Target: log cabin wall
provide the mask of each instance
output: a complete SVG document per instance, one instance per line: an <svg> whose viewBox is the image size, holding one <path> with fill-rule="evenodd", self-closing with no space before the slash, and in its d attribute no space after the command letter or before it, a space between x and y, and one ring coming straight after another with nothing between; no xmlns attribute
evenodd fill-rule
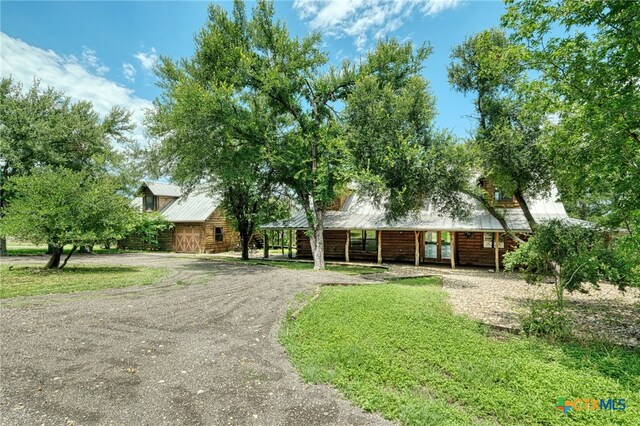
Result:
<svg viewBox="0 0 640 426"><path fill-rule="evenodd" d="M382 245L382 261L415 262L415 235L414 231L381 231L382 235L381 239Z"/></svg>
<svg viewBox="0 0 640 426"><path fill-rule="evenodd" d="M484 232L455 232L456 241L455 245L457 254L456 260L458 265L481 266L495 267L495 248L484 248ZM516 248L516 243L511 238L507 237L505 241L505 248L499 248L500 266L503 267L503 257L506 252L511 251Z"/></svg>
<svg viewBox="0 0 640 426"><path fill-rule="evenodd" d="M162 196L158 196L156 199L157 210L160 211L164 209L164 208L172 202L178 198L176 197Z"/></svg>
<svg viewBox="0 0 640 426"><path fill-rule="evenodd" d="M346 239L346 231L339 231L332 230L328 231L324 231L325 258L330 259L344 259ZM304 230L296 230L296 243L297 257L306 258L312 257L310 241Z"/></svg>
<svg viewBox="0 0 640 426"><path fill-rule="evenodd" d="M203 234L201 242L201 246L205 253L216 253L234 250L235 249L240 246L240 240L239 233L233 229L229 221L221 208L217 208L207 220L203 224ZM223 228L223 241L215 241L215 227L219 227Z"/></svg>

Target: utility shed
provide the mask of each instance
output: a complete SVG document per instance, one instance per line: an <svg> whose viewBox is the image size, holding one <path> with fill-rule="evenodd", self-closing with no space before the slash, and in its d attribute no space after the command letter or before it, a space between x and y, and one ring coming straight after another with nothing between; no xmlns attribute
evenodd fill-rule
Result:
<svg viewBox="0 0 640 426"><path fill-rule="evenodd" d="M173 223L174 227L158 236L161 250L165 250L186 253L215 253L233 250L237 248L240 241L238 233L234 231L226 216L225 212L220 206L220 198L201 191L196 190L184 195L180 187L168 183L144 182L138 192L139 196L132 202L132 206L145 212L158 211L169 221ZM124 240L120 245L128 248L137 249L146 248L134 236Z"/></svg>

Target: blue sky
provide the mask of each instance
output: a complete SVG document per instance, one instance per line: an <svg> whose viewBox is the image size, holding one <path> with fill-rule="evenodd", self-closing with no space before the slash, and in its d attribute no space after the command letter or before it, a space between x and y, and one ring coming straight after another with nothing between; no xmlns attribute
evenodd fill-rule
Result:
<svg viewBox="0 0 640 426"><path fill-rule="evenodd" d="M114 105L121 105L132 110L136 121L142 121L144 110L159 93L152 70L153 63L160 54L176 59L192 55L194 46L193 37L206 20L208 2L64 2L2 1L0 8L0 45L1 73L30 86L34 76L77 99L90 99L99 112L104 113ZM323 45L332 62L339 63L345 58L357 58L373 46L378 37L396 37L401 40L411 40L417 45L428 42L435 50L425 63L424 74L437 98L437 127L447 128L463 138L474 125L468 116L472 114L471 100L451 90L447 81L446 70L451 49L473 33L497 25L505 6L499 1L440 0L296 0L276 2L277 16L286 23L292 34L302 36L314 30L323 33ZM227 9L231 9L232 2L219 2ZM142 128L135 132L142 138Z"/></svg>

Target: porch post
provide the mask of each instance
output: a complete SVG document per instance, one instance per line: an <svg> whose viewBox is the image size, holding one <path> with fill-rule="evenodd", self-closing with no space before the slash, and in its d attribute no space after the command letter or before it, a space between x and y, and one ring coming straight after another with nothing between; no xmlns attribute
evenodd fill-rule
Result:
<svg viewBox="0 0 640 426"><path fill-rule="evenodd" d="M378 264L382 264L382 249L381 245L382 241L382 231L378 230L380 231L377 231L377 250L378 248L377 256L377 260Z"/></svg>
<svg viewBox="0 0 640 426"><path fill-rule="evenodd" d="M415 241L415 266L418 267L419 265L419 231L414 231Z"/></svg>
<svg viewBox="0 0 640 426"><path fill-rule="evenodd" d="M269 242L268 233L270 231L266 230L265 229L264 235L263 248L263 252L264 250L263 256L265 259L269 257L269 245L268 247Z"/></svg>
<svg viewBox="0 0 640 426"><path fill-rule="evenodd" d="M289 229L289 233L288 250L288 258L291 259L292 259L292 247L293 233L292 229Z"/></svg>
<svg viewBox="0 0 640 426"><path fill-rule="evenodd" d="M450 254L451 268L455 270L455 263L456 243L456 234L454 231L450 231Z"/></svg>
<svg viewBox="0 0 640 426"><path fill-rule="evenodd" d="M282 255L286 254L285 253L284 239L285 235L285 231L283 230L281 231L281 235L280 242Z"/></svg>
<svg viewBox="0 0 640 426"><path fill-rule="evenodd" d="M496 269L495 267L496 272L500 272L499 259L499 255L500 237L500 233L496 232L494 236L495 257L495 263Z"/></svg>
<svg viewBox="0 0 640 426"><path fill-rule="evenodd" d="M345 255L345 261L348 262L350 261L349 256L350 238L350 232L348 229L346 232Z"/></svg>

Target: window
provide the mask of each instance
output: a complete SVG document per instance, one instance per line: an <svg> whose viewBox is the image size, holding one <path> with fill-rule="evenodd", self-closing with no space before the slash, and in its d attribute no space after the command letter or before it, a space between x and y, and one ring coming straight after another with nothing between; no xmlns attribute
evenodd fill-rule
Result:
<svg viewBox="0 0 640 426"><path fill-rule="evenodd" d="M376 230L350 230L350 251L377 252L377 245Z"/></svg>
<svg viewBox="0 0 640 426"><path fill-rule="evenodd" d="M495 248L495 233L493 232L485 232L484 234L483 243L483 247L486 248ZM505 248L505 234L501 232L500 237L499 248Z"/></svg>
<svg viewBox="0 0 640 426"><path fill-rule="evenodd" d="M438 259L437 248L438 243L437 238L437 231L427 231L425 235L425 258L432 259Z"/></svg>
<svg viewBox="0 0 640 426"><path fill-rule="evenodd" d="M215 227L215 241L218 242L222 242L223 240L223 228L221 227Z"/></svg>
<svg viewBox="0 0 640 426"><path fill-rule="evenodd" d="M154 196L152 195L145 195L144 200L144 205L145 211L153 211L155 208Z"/></svg>

